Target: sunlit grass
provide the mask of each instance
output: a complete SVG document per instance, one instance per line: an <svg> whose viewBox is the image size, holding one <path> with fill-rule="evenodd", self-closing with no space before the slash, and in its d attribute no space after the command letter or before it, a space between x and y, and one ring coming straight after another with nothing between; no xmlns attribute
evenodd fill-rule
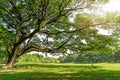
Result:
<svg viewBox="0 0 120 80"><path fill-rule="evenodd" d="M52 63L50 64L46 63L42 64L38 63L18 63L17 66L17 68L13 69L4 70L0 70L0 80L120 80L120 64L111 64L103 63L97 64L93 64L96 68L94 68L90 65L92 64L57 64ZM2 66L1 64L0 66Z"/></svg>

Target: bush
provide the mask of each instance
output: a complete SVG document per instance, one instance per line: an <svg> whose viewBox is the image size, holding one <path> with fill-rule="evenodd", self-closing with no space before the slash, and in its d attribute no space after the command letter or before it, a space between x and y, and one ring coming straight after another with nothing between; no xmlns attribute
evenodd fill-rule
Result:
<svg viewBox="0 0 120 80"><path fill-rule="evenodd" d="M18 58L17 62L34 62L47 63L59 63L60 61L54 58L48 58L50 57L46 58L41 55L37 54L24 54L24 55L19 58Z"/></svg>

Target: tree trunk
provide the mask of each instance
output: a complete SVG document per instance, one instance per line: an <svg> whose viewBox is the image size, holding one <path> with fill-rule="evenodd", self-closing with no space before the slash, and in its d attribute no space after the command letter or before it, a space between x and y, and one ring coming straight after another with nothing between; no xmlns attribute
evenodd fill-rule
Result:
<svg viewBox="0 0 120 80"><path fill-rule="evenodd" d="M16 53L12 53L12 54L8 56L8 60L6 65L5 68L12 68L16 65L15 64L17 58L17 54Z"/></svg>

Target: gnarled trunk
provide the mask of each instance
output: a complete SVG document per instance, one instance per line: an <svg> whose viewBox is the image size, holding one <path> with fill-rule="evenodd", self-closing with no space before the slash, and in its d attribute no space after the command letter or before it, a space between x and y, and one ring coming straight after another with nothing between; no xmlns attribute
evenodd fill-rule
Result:
<svg viewBox="0 0 120 80"><path fill-rule="evenodd" d="M8 60L6 66L4 67L9 68L13 68L15 66L15 62L17 58L17 54L16 53L12 53L12 54L8 56Z"/></svg>

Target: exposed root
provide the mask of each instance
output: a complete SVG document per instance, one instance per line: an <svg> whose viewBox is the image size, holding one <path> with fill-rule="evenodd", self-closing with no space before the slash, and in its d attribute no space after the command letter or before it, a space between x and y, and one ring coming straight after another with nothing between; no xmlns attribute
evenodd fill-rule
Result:
<svg viewBox="0 0 120 80"><path fill-rule="evenodd" d="M13 67L9 66L3 66L2 69L11 69Z"/></svg>
<svg viewBox="0 0 120 80"><path fill-rule="evenodd" d="M3 65L2 69L12 69L17 67L15 66L6 66L8 65L4 66Z"/></svg>

